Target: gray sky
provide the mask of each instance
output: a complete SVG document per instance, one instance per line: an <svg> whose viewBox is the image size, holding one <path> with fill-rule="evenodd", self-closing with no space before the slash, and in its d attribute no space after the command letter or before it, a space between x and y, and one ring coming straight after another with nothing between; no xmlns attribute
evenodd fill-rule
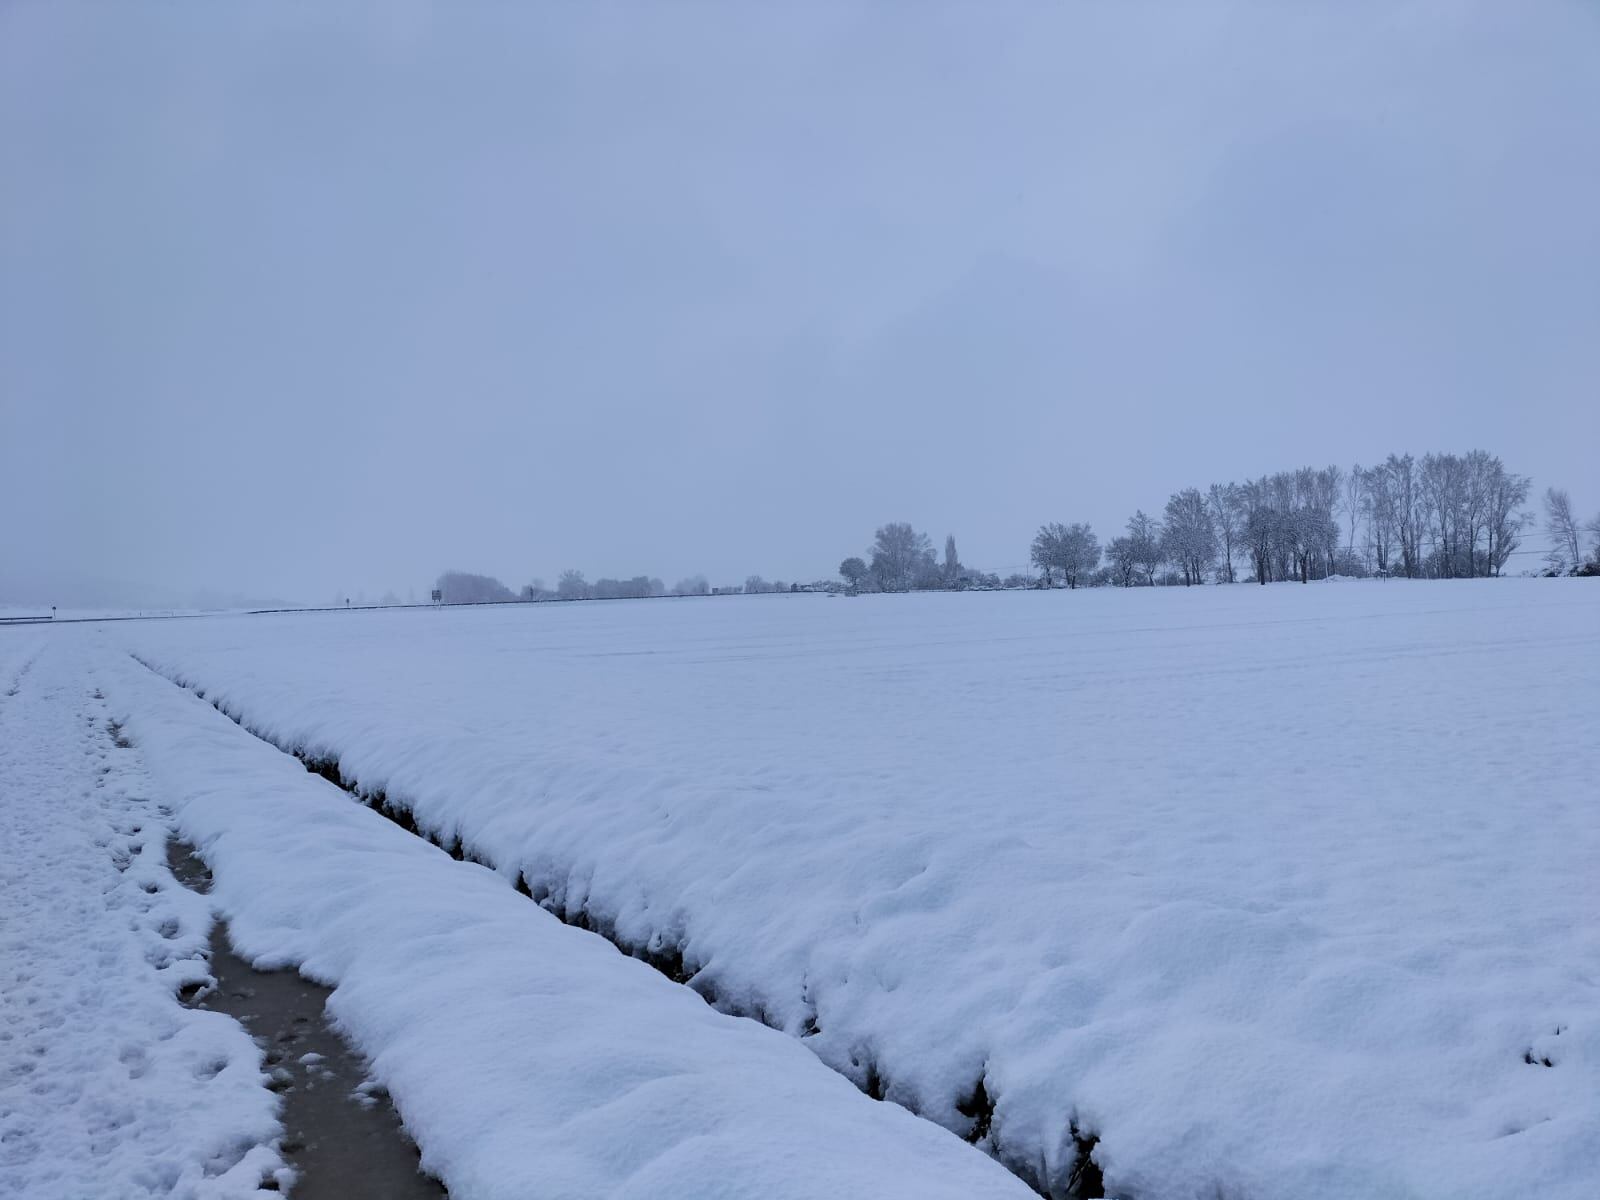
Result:
<svg viewBox="0 0 1600 1200"><path fill-rule="evenodd" d="M0 599L81 579L125 581L129 597L202 588L295 600L426 587L443 567L490 571L514 585L574 565L596 575L824 576L886 520L908 519L989 569L1021 563L1038 522L1090 520L1103 535L1180 487L1310 463L1369 461L1391 450L1490 448L1537 485L1565 484L1586 513L1600 506L1600 8L1592 3L914 3L417 5L378 0L362 5L3 6L0 19Z"/></svg>

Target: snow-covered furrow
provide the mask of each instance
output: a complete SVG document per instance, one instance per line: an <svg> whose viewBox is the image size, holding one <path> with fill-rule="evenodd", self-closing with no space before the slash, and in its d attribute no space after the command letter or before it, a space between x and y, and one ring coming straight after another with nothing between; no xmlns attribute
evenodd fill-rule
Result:
<svg viewBox="0 0 1600 1200"><path fill-rule="evenodd" d="M455 1200L704 1197L773 1200L916 1195L921 1200L1026 1197L1022 1183L950 1134L891 1105L873 1104L782 1033L713 1011L693 995L587 933L569 928L517 895L489 870L456 860L381 818L163 679L123 658L113 695L129 734L152 765L181 833L198 847L215 874L211 900L228 918L235 947L264 967L291 965L334 989L327 1005L389 1091L423 1153L423 1167L443 1181Z"/></svg>
<svg viewBox="0 0 1600 1200"><path fill-rule="evenodd" d="M647 941L632 941L622 936L611 922L555 896L549 881L531 880L516 865L497 862L495 852L466 846L458 835L420 826L408 807L392 801L381 791L364 791L342 772L336 759L314 756L292 746L278 746L218 701L211 706L254 737L295 758L308 771L328 781L391 822L451 856L455 860L489 868L507 880L516 890L568 926L594 933L633 958L648 965L677 984L686 985L709 1004L728 1015L753 1019L777 1029L760 1003L748 1008L736 1002L720 1002L714 989L685 963L683 947L656 935ZM1076 1156L1049 1177L1025 1160L1014 1159L1006 1165L1037 1193L1068 1200L1101 1196L1104 1186L1103 1175L1092 1155L1098 1137L1072 1123L1068 1130ZM985 1077L979 1076L968 1095L957 1103L958 1111L972 1122L964 1139L994 1154L997 1148L992 1137L993 1103L988 1096ZM864 1054L851 1063L857 1070L846 1073L873 1101L885 1100L884 1084L877 1063ZM204 690L188 687L202 700ZM814 1033L814 1021L802 1037ZM189 686L174 678L177 686Z"/></svg>
<svg viewBox="0 0 1600 1200"><path fill-rule="evenodd" d="M979 1141L1047 1193L1064 1194L1090 1145L1110 1193L1133 1197L1460 1197L1495 1179L1505 1195L1588 1200L1600 1183L1600 1026L1582 1015L1600 1010L1600 818L1592 804L1600 671L1600 590L1510 580L1455 584L930 597L594 606L511 612L382 614L357 622L288 617L140 631L127 644L277 746L294 751L442 844L486 863L571 921L596 929L732 1010L780 1027L860 1086Z"/></svg>
<svg viewBox="0 0 1600 1200"><path fill-rule="evenodd" d="M162 1197L172 1200L237 1200L274 1193L288 1177L277 1151L277 1098L267 1089L260 1051L238 1024L220 1014L188 1010L178 999L197 990L210 978L204 955L212 919L207 903L176 884L165 863L166 828L138 755L109 723L93 655L74 638L54 635L0 709L0 1195L31 1200Z"/></svg>

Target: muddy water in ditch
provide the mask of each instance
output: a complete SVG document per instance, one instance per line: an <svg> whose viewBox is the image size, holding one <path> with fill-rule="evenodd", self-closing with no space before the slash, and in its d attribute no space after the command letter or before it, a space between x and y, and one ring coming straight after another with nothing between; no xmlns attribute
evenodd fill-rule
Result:
<svg viewBox="0 0 1600 1200"><path fill-rule="evenodd" d="M441 1184L418 1170L418 1153L387 1097L367 1084L365 1063L332 1028L324 1009L329 990L288 970L259 972L231 951L224 922L213 929L210 966L218 986L199 998L197 1006L235 1017L265 1049L267 1067L283 1100L283 1152L298 1174L289 1191L294 1200L438 1200L446 1194ZM209 891L210 873L188 846L175 840L168 845L168 864L180 882L196 891Z"/></svg>

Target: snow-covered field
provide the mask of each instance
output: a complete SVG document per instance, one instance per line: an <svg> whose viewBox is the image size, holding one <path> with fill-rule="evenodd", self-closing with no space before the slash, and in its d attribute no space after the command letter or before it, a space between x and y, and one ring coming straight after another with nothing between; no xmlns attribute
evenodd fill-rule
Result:
<svg viewBox="0 0 1600 1200"><path fill-rule="evenodd" d="M982 1144L1040 1187L1061 1192L1088 1145L1111 1194L1134 1197L1595 1196L1600 1186L1600 589L1577 580L840 598L808 596L218 619L112 627L98 636L191 685L278 746L337 761L344 777L528 888L546 906L674 966L725 1010L761 1016L859 1083L963 1135L988 1120Z"/></svg>
<svg viewBox="0 0 1600 1200"><path fill-rule="evenodd" d="M0 630L0 817L4 817L0 1190L29 1196L248 1195L276 1170L274 1103L250 1040L224 1017L178 1006L173 989L201 975L206 902L175 888L159 857L168 826L202 848L238 950L335 985L331 1007L454 1196L1023 1196L1027 1190L943 1124L1054 1197L1095 1185L1132 1200L1202 1197L1594 1197L1600 1181L1600 590L1584 581L1500 581L885 597L774 596L440 611L330 613ZM261 738L330 766L403 822L495 869L457 862L304 770ZM724 1017L659 972L616 954L602 933L712 999ZM257 738L169 681L182 680L257 734ZM114 747L104 722L116 717L133 746Z"/></svg>
<svg viewBox="0 0 1600 1200"><path fill-rule="evenodd" d="M28 1200L170 1197L176 1200L220 1200L259 1195L257 1185L278 1175L276 1099L264 1085L260 1050L232 1019L180 1006L176 991L208 975L200 958L212 920L204 900L176 885L165 865L166 830L137 753L114 742L101 683L108 658L77 640L0 630L0 1196Z"/></svg>
<svg viewBox="0 0 1600 1200"><path fill-rule="evenodd" d="M844 1196L914 1196L922 1200L1027 1200L1024 1185L946 1132L891 1105L875 1104L781 1032L713 1011L687 990L592 935L560 924L480 866L458 861L360 805L195 699L124 658L114 694L181 832L198 845L215 872L214 902L229 915L235 949L264 966L291 966L334 987L329 1009L394 1098L428 1168L461 1200L725 1197L741 1200L830 1200Z"/></svg>

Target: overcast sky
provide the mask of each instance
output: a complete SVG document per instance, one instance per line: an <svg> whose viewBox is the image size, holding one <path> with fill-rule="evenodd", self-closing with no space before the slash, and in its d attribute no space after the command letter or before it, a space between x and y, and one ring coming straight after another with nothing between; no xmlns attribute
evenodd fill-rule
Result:
<svg viewBox="0 0 1600 1200"><path fill-rule="evenodd" d="M0 599L38 599L111 580L134 602L201 589L301 600L426 588L447 566L495 573L512 586L574 566L599 575L817 578L865 547L878 523L908 519L985 569L1018 566L1040 521L1090 520L1105 538L1138 506L1157 511L1173 489L1306 464L1368 462L1390 451L1488 448L1543 486L1565 484L1587 514L1600 496L1600 7L1592 3L1001 3L403 4L0 5Z"/></svg>

